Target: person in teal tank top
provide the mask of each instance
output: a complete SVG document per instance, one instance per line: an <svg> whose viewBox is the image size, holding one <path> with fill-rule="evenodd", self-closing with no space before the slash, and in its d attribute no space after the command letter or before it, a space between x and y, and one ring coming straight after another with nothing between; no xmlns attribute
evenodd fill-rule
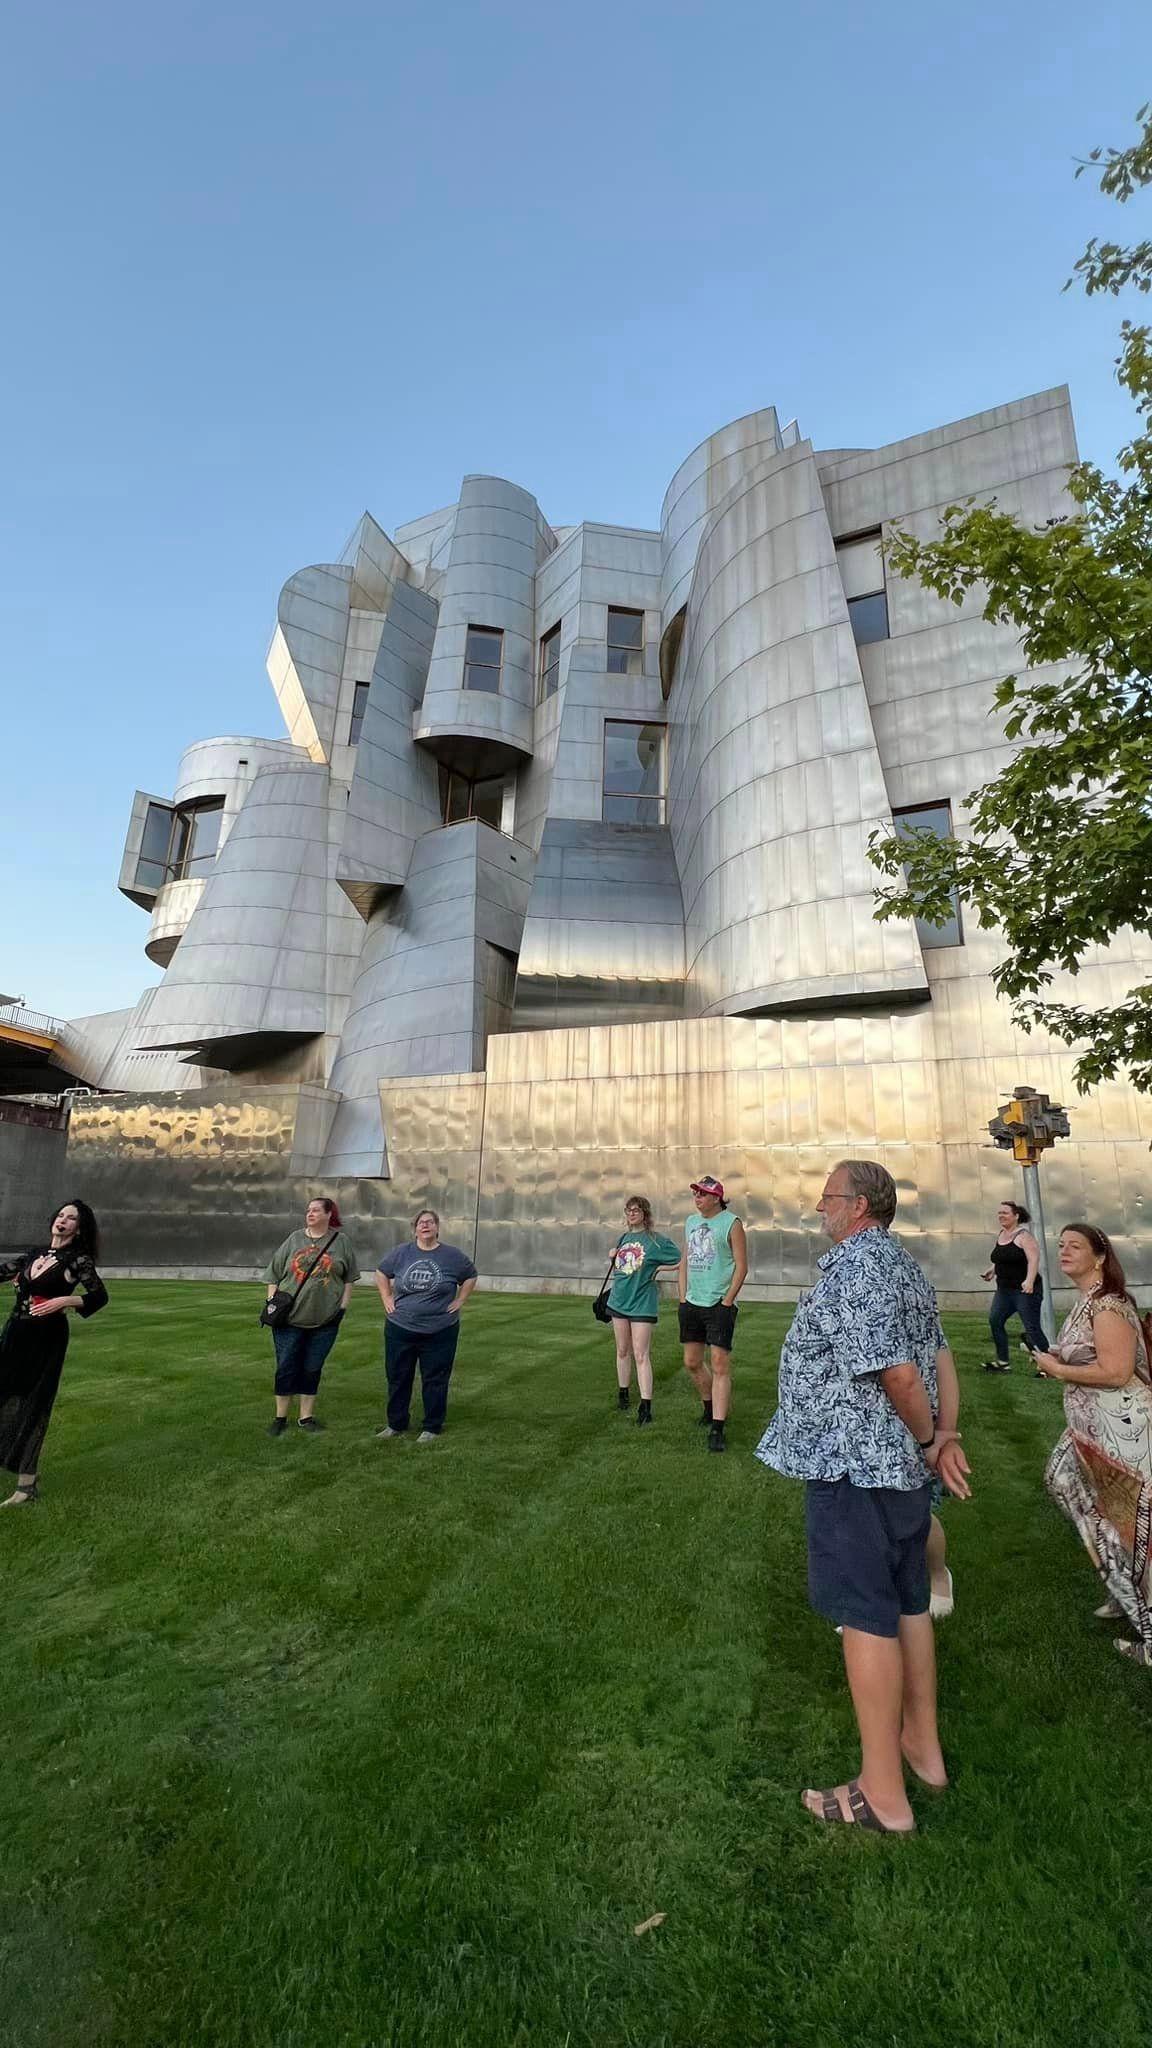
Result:
<svg viewBox="0 0 1152 2048"><path fill-rule="evenodd" d="M679 1318L684 1364L703 1401L700 1421L708 1427L708 1450L718 1453L726 1450L725 1427L730 1405L731 1361L737 1312L737 1297L749 1271L744 1223L727 1208L723 1183L707 1174L692 1184L696 1212L685 1220L685 1248L680 1260L680 1297Z"/></svg>
<svg viewBox="0 0 1152 2048"><path fill-rule="evenodd" d="M646 1197L633 1196L625 1203L625 1230L618 1240L613 1253L608 1304L615 1336L619 1411L629 1409L632 1367L634 1363L640 1397L636 1421L641 1427L652 1423L653 1377L651 1359L651 1339L658 1317L657 1273L661 1268L679 1265L680 1251L671 1239L654 1234L652 1208Z"/></svg>

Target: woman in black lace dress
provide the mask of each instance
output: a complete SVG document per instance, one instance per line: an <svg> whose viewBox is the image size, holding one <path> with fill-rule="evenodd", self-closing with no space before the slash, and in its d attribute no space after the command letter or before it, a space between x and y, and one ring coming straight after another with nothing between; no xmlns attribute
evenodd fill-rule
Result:
<svg viewBox="0 0 1152 2048"><path fill-rule="evenodd" d="M98 1251L97 1224L91 1208L80 1200L65 1202L53 1220L49 1244L0 1266L0 1282L15 1281L16 1305L0 1335L0 1466L17 1473L18 1487L0 1506L32 1505L39 1498L37 1480L40 1453L57 1393L69 1337L68 1314L74 1312L85 1318L99 1311L109 1299L94 1264Z"/></svg>

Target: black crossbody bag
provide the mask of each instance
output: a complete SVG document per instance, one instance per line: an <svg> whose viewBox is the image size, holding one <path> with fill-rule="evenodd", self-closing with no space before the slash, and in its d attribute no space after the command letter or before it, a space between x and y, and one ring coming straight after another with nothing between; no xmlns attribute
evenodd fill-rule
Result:
<svg viewBox="0 0 1152 2048"><path fill-rule="evenodd" d="M329 1237L316 1251L309 1269L294 1291L277 1289L266 1301L259 1318L260 1324L274 1330L287 1326L291 1312L306 1286L313 1276L321 1258L335 1240L339 1233L338 1229L333 1231Z"/></svg>
<svg viewBox="0 0 1152 2048"><path fill-rule="evenodd" d="M612 1320L612 1314L608 1306L608 1299L617 1250L619 1246L619 1241L611 1256L603 1284L592 1304L592 1313L600 1323L609 1324Z"/></svg>

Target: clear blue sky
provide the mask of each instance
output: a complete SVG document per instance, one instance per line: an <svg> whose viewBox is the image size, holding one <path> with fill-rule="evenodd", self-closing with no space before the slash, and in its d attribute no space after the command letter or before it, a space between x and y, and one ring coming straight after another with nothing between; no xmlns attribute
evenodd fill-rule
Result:
<svg viewBox="0 0 1152 2048"><path fill-rule="evenodd" d="M128 1004L154 975L142 953L148 920L115 890L132 790L170 791L178 752L193 737L282 730L263 664L280 584L300 565L333 558L365 506L388 528L453 498L465 471L499 472L528 485L557 524L588 517L654 526L669 473L700 438L731 417L772 402L823 446L880 443L1067 380L1085 453L1109 463L1131 420L1110 376L1118 308L1059 291L1091 231L1149 232L1139 200L1121 214L1071 173L1074 154L1132 137L1134 111L1152 91L1148 2L933 5L913 0L776 8L762 0L431 1L422 9L383 0L58 0L9 16L0 136L6 198L0 667L3 708L0 988L63 1016Z"/></svg>

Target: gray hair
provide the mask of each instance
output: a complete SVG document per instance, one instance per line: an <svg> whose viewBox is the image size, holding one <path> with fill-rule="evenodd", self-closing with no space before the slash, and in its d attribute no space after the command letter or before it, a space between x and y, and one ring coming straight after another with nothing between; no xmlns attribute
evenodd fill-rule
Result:
<svg viewBox="0 0 1152 2048"><path fill-rule="evenodd" d="M896 1213L898 1197L896 1184L891 1174L877 1162L861 1160L841 1160L833 1170L847 1175L852 1196L866 1199L869 1215L884 1227L889 1227Z"/></svg>

